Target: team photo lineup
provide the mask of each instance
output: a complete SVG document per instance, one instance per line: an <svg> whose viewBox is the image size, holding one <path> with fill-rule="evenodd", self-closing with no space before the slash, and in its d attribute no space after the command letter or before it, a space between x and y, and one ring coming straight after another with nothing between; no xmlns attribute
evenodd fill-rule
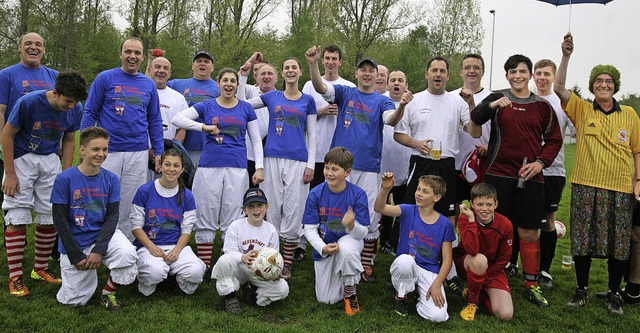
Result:
<svg viewBox="0 0 640 333"><path fill-rule="evenodd" d="M312 261L316 302L343 305L345 317L368 311L360 302L368 297L356 287L375 283L388 297L396 317L417 316L432 322L492 316L501 321L518 320L511 293L519 293L534 307L549 308L546 292L566 293L566 308L583 308L595 297L604 299L604 314L622 317L627 307L640 304L640 133L640 119L633 108L617 103L621 74L613 65L595 63L588 75L593 100L583 99L567 85L567 70L575 47L572 33L552 38L559 51L542 60L515 53L503 63L508 89L492 91L482 85L486 60L477 53L464 54L460 68L454 68L446 57L434 56L424 64L425 91L410 91L406 73L365 57L357 60L354 74L341 72L343 50L337 45L310 46L279 63L270 63L268 55L256 50L238 70L215 64L214 53L203 49L193 54L191 78L172 78L171 55L160 49L148 49L139 37L124 38L119 49L120 67L104 70L90 83L78 71L57 71L44 65L45 39L36 32L24 33L18 41L19 63L0 70L0 116L4 234L9 296L19 298L30 295L29 285L41 283L60 285L55 297L58 303L80 307L93 302L118 313L132 288L119 293L119 286L133 285L143 296L157 297L156 287L169 279L186 295L196 294L201 284L214 284L217 295L208 295L230 314L241 315L247 306L287 302L296 268L304 261ZM592 259L606 259L607 290L588 289ZM575 271L575 289L559 291L551 263L558 262ZM565 168L564 137L575 138L575 160L569 180ZM570 221L560 222L556 217L565 187L570 189ZM557 241L566 235L570 240L570 255L556 255ZM463 87L453 91L445 90L450 77L461 76ZM382 254L394 257L389 266L376 262ZM461 298L464 307L449 307L450 298ZM33 267L22 265L33 252ZM305 71L311 80L299 82Z"/></svg>

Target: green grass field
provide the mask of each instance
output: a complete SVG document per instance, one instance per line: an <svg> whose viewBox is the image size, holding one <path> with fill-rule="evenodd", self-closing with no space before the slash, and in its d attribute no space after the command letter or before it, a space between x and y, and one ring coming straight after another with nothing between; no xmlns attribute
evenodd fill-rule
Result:
<svg viewBox="0 0 640 333"><path fill-rule="evenodd" d="M90 303L82 308L59 305L55 298L58 287L31 280L28 276L33 263L33 237L30 229L30 244L27 250L24 268L26 282L31 292L29 296L19 299L10 296L7 289L8 276L5 251L0 249L0 332L252 332L406 332L429 331L518 332L566 332L570 331L591 332L626 332L637 324L640 317L640 307L624 306L624 317L612 317L607 314L603 300L595 298L595 291L606 290L606 261L596 259L592 266L590 284L590 302L586 308L570 309L564 305L572 297L575 286L574 271L563 271L560 266L561 256L569 253L569 236L559 240L552 270L556 283L554 289L544 289L550 308L540 309L527 302L523 295L523 281L521 273L510 279L515 309L514 319L509 322L500 322L494 318L482 314L473 322L466 322L459 318L459 312L465 304L460 298L448 294L450 320L440 325L422 320L413 309L408 317L399 317L393 311L394 291L385 288L392 256L380 254L375 268L376 284L359 284L358 291L362 312L352 319L344 314L342 302L332 305L319 304L315 299L313 265L309 258L294 267L294 274L290 284L290 294L287 299L264 308L242 304L243 316L228 315L224 311L223 300L216 294L215 281L205 281L194 295L185 296L172 281L161 284L152 296L146 297L139 293L135 284L119 288L118 297L126 305L120 313L110 313L99 303L98 290ZM564 192L558 218L569 227L569 187ZM575 145L566 145L567 169L571 172L575 154ZM103 267L99 272L101 288L106 279L106 271Z"/></svg>

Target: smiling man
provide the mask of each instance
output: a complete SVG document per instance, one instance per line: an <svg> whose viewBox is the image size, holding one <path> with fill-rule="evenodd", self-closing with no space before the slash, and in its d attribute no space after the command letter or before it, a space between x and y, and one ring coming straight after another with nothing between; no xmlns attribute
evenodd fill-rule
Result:
<svg viewBox="0 0 640 333"><path fill-rule="evenodd" d="M389 91L387 90L388 78L388 73L389 75L388 69L385 65L378 64L378 72L375 81L375 91L383 95L388 96L389 96Z"/></svg>
<svg viewBox="0 0 640 333"><path fill-rule="evenodd" d="M105 129L110 134L109 154L103 165L104 168L114 173L119 177L121 186L121 202L118 226L129 240L133 241L129 217L132 199L138 188L146 182L147 177L149 141L153 150L156 172L160 169L160 156L164 150L162 120L159 108L158 93L154 82L138 71L143 60L144 48L141 40L133 36L123 41L120 53L121 67L104 71L97 76L90 88L84 111L81 129L96 125Z"/></svg>
<svg viewBox="0 0 640 333"><path fill-rule="evenodd" d="M164 133L164 138L171 140L175 139L181 141L178 137L180 132L185 130L179 129L171 123L171 118L177 113L188 108L188 105L183 95L171 88L167 86L167 82L170 78L172 73L172 69L170 61L163 57L157 57L152 62L150 68L150 76L157 88Z"/></svg>

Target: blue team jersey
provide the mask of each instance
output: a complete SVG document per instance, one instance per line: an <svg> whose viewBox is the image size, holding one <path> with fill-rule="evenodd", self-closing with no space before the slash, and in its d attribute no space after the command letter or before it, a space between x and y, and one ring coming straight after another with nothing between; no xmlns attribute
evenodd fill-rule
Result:
<svg viewBox="0 0 640 333"><path fill-rule="evenodd" d="M403 254L408 254L412 256L420 267L434 273L438 274L440 270L439 256L443 242L453 242L455 239L455 233L449 219L440 214L438 220L433 224L428 224L423 221L419 214L419 210L417 206L413 204L400 204L401 214L399 218L400 228L400 232L398 246L396 252L396 256Z"/></svg>
<svg viewBox="0 0 640 333"><path fill-rule="evenodd" d="M363 226L369 226L370 222L367 196L365 191L359 187L347 181L345 189L339 193L333 193L329 188L328 184L324 182L312 189L308 195L302 223L305 224L318 224L320 237L327 244L336 242L343 236L347 234L347 230L342 224L342 219L349 207L352 207L356 216L355 220ZM318 252L314 249L313 254L313 260L321 260L322 258Z"/></svg>
<svg viewBox="0 0 640 333"><path fill-rule="evenodd" d="M37 68L30 68L19 63L5 68L0 71L0 103L7 106L5 113L5 122L7 120L14 107L17 100L21 97L31 92L39 90L50 90L54 88L58 71L49 68L45 66L41 66Z"/></svg>
<svg viewBox="0 0 640 333"><path fill-rule="evenodd" d="M188 79L177 79L169 81L167 85L171 88L183 94L187 102L190 107L202 101L213 99L218 97L220 93L219 87L215 81L211 79L203 80L198 80L194 78ZM183 145L186 150L202 151L206 140L205 133L187 130ZM197 122L202 122L202 119L196 119Z"/></svg>
<svg viewBox="0 0 640 333"><path fill-rule="evenodd" d="M284 92L274 90L260 96L261 99L268 108L269 112L269 126L266 144L264 150L264 156L283 158L299 161L307 162L308 156L305 138L306 120L308 115L317 114L316 109L315 102L312 96L304 94L297 100L290 100L285 97Z"/></svg>
<svg viewBox="0 0 640 333"><path fill-rule="evenodd" d="M18 100L8 120L11 125L19 130L14 139L14 160L28 153L32 153L40 155L47 155L58 152L60 147L60 141L64 132L74 132L79 129L82 116L82 105L79 103L73 108L67 111L55 110L48 101L46 95L46 91L39 91L24 96Z"/></svg>
<svg viewBox="0 0 640 333"><path fill-rule="evenodd" d="M354 156L353 169L358 170L379 173L382 148L384 123L383 116L384 111L397 109L391 99L376 92L368 93L360 92L357 87L351 87L340 85L333 85L335 92L335 101L338 106L337 126L331 144L331 148L340 146L348 149Z"/></svg>
<svg viewBox="0 0 640 333"><path fill-rule="evenodd" d="M56 204L68 205L69 211L67 218L71 232L80 249L84 250L96 241L105 220L107 205L120 201L120 183L118 177L110 171L101 168L99 174L94 176L86 176L74 166L62 172L56 178L52 190L50 202ZM60 253L67 254L60 239L58 247Z"/></svg>
<svg viewBox="0 0 640 333"><path fill-rule="evenodd" d="M109 152L131 152L148 150L150 140L155 156L162 154L164 150L163 129L157 90L153 81L140 73L133 75L126 73L120 68L102 71L91 85L86 103L81 126L82 129L96 125L103 128L110 134L109 145Z"/></svg>
<svg viewBox="0 0 640 333"><path fill-rule="evenodd" d="M232 167L245 169L247 165L245 133L246 133L248 122L253 121L257 119L256 114L250 104L244 101L238 101L238 104L232 108L225 108L219 105L215 98L198 103L193 106L198 113L204 124L211 125L216 125L221 132L217 135L206 134L206 142L199 163L198 167Z"/></svg>
<svg viewBox="0 0 640 333"><path fill-rule="evenodd" d="M142 229L151 241L157 245L176 245L182 233L181 231L183 216L185 212L196 210L195 200L191 191L185 188L182 194L182 204L178 205L178 194L168 198L159 195L155 187L155 180L141 186L134 197L133 204L144 208L145 214L145 221ZM136 240L134 244L139 248L143 246Z"/></svg>

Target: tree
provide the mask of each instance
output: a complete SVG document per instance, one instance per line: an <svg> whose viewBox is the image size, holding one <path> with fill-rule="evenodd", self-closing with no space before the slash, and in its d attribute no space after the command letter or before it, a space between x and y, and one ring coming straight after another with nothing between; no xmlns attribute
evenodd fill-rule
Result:
<svg viewBox="0 0 640 333"><path fill-rule="evenodd" d="M438 6L433 10L428 24L431 41L432 49L435 54L446 56L455 54L478 53L481 47L484 34L480 12L480 7L479 0L443 0L438 2Z"/></svg>
<svg viewBox="0 0 640 333"><path fill-rule="evenodd" d="M622 105L626 105L632 107L640 116L640 95L638 94L629 94L622 96L622 97L619 102Z"/></svg>

